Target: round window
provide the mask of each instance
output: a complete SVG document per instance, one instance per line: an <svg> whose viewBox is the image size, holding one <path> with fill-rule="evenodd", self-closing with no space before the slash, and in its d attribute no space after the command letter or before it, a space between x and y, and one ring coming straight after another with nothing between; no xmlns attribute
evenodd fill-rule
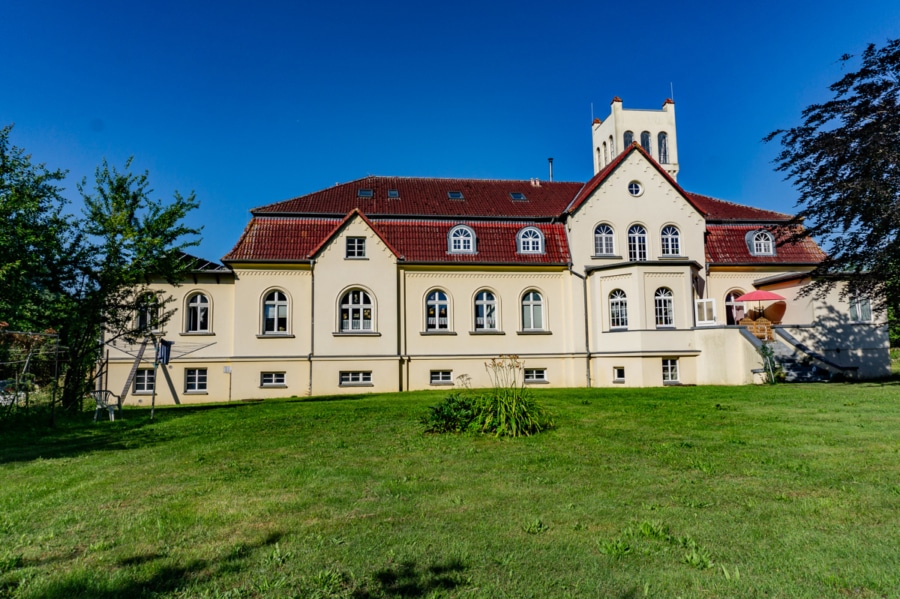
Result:
<svg viewBox="0 0 900 599"><path fill-rule="evenodd" d="M636 197L641 195L643 191L642 185L638 181L633 181L628 184L628 190L631 195Z"/></svg>

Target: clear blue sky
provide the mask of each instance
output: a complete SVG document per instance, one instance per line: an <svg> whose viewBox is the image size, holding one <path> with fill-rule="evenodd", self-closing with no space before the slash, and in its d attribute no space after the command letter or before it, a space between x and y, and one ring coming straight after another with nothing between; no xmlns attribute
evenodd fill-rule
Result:
<svg viewBox="0 0 900 599"><path fill-rule="evenodd" d="M205 226L198 254L216 260L229 250L249 221L249 209L368 175L426 176L519 179L547 176L547 157L554 157L554 179L585 182L591 175L591 103L596 117L606 118L612 96L622 96L626 108L659 108L674 86L682 185L688 190L774 210L792 211L796 193L770 165L777 148L759 141L768 131L797 124L804 106L828 98L827 86L843 75L838 57L900 36L900 4L897 0L714 2L366 2L60 2L4 2L0 24L0 124L16 123L11 141L51 167L69 169L66 196L77 199L75 184L105 158L118 167L133 155L135 171L148 170L156 198L195 191L201 204L190 223Z"/></svg>

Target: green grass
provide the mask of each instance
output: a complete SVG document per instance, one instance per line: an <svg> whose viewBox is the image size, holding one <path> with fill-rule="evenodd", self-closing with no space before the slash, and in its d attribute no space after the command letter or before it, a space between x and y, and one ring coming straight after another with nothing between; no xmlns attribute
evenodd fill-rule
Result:
<svg viewBox="0 0 900 599"><path fill-rule="evenodd" d="M418 420L443 394L417 393L159 409L154 423L144 409L125 409L123 421L91 423L92 412L47 429L42 415L0 422L0 597L32 598L193 597L900 597L900 384L781 385L760 387L568 390L535 393L554 413L556 428L533 437L507 440L487 436L423 434Z"/></svg>

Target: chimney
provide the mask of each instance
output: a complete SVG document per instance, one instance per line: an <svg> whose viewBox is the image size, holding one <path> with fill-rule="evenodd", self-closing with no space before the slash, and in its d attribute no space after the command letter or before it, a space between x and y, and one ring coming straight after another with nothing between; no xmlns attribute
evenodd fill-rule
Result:
<svg viewBox="0 0 900 599"><path fill-rule="evenodd" d="M549 159L548 157L549 167L549 182L553 182L553 160L554 160L551 156Z"/></svg>

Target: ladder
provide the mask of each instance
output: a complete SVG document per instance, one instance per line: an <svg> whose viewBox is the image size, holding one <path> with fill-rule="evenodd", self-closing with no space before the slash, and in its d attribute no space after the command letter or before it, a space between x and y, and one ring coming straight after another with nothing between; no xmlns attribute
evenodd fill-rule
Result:
<svg viewBox="0 0 900 599"><path fill-rule="evenodd" d="M137 354L131 370L128 375L122 392L120 396L123 400L127 396L138 370L149 341L146 338L142 343Z"/></svg>

